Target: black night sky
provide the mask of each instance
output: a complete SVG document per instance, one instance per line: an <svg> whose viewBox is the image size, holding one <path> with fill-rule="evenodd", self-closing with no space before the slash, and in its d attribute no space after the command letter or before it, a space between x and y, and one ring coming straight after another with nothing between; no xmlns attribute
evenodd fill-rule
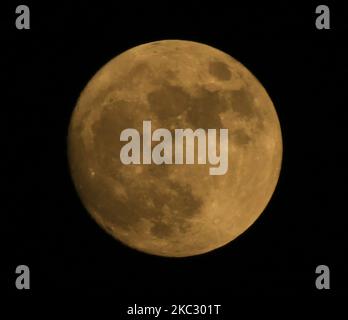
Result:
<svg viewBox="0 0 348 320"><path fill-rule="evenodd" d="M143 1L138 4L121 5L118 1L111 6L97 2L92 7L86 2L78 4L56 2L31 5L31 30L17 30L14 23L16 2L2 6L2 76L5 81L5 104L2 108L4 136L2 149L6 164L2 169L6 191L3 211L6 215L5 234L9 239L6 243L6 284L11 295L71 294L76 295L109 295L127 303L159 302L163 301L189 303L196 301L211 303L226 303L226 311L231 296L246 295L315 295L330 296L345 290L347 263L346 183L347 179L346 154L348 51L348 9L331 6L331 30L316 30L315 25L315 7L320 3L296 4L292 1L280 1L273 4L255 6L242 1L204 4L201 0L183 4L163 2L152 6ZM81 90L98 69L116 55L136 45L162 39L184 39L205 43L228 53L245 65L261 82L274 102L282 128L284 154L280 179L271 201L254 225L229 245L204 255L179 259L156 257L132 250L116 241L96 224L80 202L70 177L67 158L67 132L70 116ZM31 272L31 290L18 292L15 287L15 267L20 264L29 265ZM315 267L321 264L328 265L331 272L331 290L317 290L315 286Z"/></svg>

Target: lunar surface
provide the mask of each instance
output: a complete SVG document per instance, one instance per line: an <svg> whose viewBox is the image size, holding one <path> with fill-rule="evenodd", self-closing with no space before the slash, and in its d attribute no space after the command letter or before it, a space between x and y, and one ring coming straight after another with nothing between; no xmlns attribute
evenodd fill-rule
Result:
<svg viewBox="0 0 348 320"><path fill-rule="evenodd" d="M279 121L272 101L259 81L240 63L222 51L200 43L178 40L163 40L137 46L117 56L100 69L89 82L81 94L72 115L68 137L68 156L72 177L81 201L94 219L103 229L127 246L150 254L173 257L182 257L202 254L218 248L232 241L251 226L264 210L274 191L279 177L282 155L282 142ZM142 134L143 120L151 120L153 129L166 128L172 131L176 128L228 129L228 171L223 175L209 175L210 164L171 165L139 164L124 165L120 160L120 151L126 142L120 140L120 133L127 128L135 128Z"/></svg>

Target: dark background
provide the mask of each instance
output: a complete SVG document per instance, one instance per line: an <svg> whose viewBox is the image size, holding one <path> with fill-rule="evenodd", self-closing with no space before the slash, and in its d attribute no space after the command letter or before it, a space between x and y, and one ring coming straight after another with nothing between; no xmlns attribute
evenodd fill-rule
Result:
<svg viewBox="0 0 348 320"><path fill-rule="evenodd" d="M346 144L348 55L347 9L331 4L331 30L315 29L315 6L325 3L281 1L277 4L254 4L241 1L211 2L193 1L183 4L173 2L151 5L144 1L127 5L114 1L113 5L97 2L93 6L85 2L78 4L56 2L31 5L31 30L15 29L15 9L18 4L2 5L2 76L5 81L5 105L1 107L5 166L1 169L6 189L4 205L6 245L6 286L12 295L84 294L103 295L108 294L128 303L169 301L220 303L225 300L227 310L230 296L241 295L315 295L330 296L346 291L347 249L347 193ZM210 253L189 258L172 259L147 255L125 247L103 231L90 217L80 202L69 174L66 150L67 130L70 116L81 91L98 69L116 55L136 45L157 40L174 38L202 42L228 53L245 65L261 82L274 102L282 127L284 153L280 179L271 201L262 215L247 231L231 243ZM20 264L29 265L31 272L31 291L15 290L15 267ZM317 290L315 286L315 267L321 264L328 265L331 271L331 290Z"/></svg>

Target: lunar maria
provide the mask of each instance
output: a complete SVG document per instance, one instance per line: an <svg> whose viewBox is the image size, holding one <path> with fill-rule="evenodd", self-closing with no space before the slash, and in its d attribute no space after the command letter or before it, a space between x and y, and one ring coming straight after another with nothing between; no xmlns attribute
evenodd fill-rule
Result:
<svg viewBox="0 0 348 320"><path fill-rule="evenodd" d="M126 165L133 164L154 164L159 165L163 164L195 164L195 159L194 152L196 148L195 141L198 141L197 152L197 164L206 164L207 160L212 165L218 165L217 167L209 168L209 175L224 175L228 169L228 129L220 129L220 136L219 155L216 147L217 133L217 129L207 129L207 135L205 130L200 128L194 131L190 128L184 129L175 129L174 136L174 163L173 162L173 141L172 134L169 129L162 128L156 129L151 135L151 121L143 121L142 148L143 153L141 162L141 145L140 133L135 128L129 128L122 131L120 135L120 141L130 141L121 148L120 155L121 162ZM152 150L152 141L159 142Z"/></svg>

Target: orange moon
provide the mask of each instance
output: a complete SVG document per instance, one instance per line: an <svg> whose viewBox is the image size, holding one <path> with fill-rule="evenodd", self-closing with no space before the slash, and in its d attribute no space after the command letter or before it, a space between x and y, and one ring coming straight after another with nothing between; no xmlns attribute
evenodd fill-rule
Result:
<svg viewBox="0 0 348 320"><path fill-rule="evenodd" d="M249 70L229 55L211 46L190 41L176 40L163 40L136 46L115 57L99 70L89 82L81 94L72 115L68 135L68 156L72 178L80 198L89 213L104 230L127 246L149 254L172 257L182 257L202 254L218 248L230 242L248 229L262 213L274 192L279 176L282 157L282 142L280 124L273 104L265 89ZM179 128L228 129L228 171L223 175L208 175L210 164L172 165L141 164L137 165L124 165L120 160L120 151L125 142L120 141L120 133L127 128L135 128L141 133L143 120L152 120L152 129L165 128L172 130Z"/></svg>

